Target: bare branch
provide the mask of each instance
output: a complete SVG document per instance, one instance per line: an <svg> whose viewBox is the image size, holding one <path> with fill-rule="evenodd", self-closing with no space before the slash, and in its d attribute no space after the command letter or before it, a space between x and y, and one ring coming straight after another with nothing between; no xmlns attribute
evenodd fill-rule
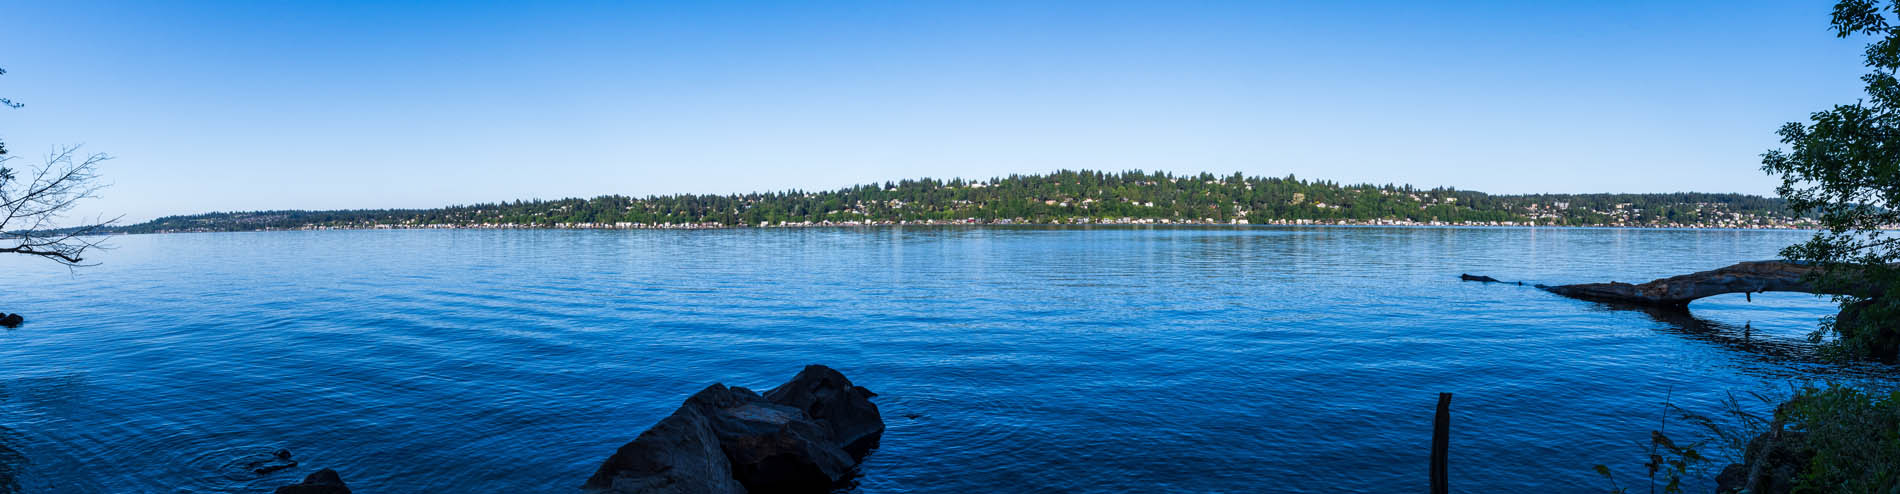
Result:
<svg viewBox="0 0 1900 494"><path fill-rule="evenodd" d="M20 174L5 166L12 158L0 158L0 254L13 253L39 256L69 266L87 266L84 256L87 250L104 248L98 240L105 228L117 222L119 218L102 221L98 219L76 225L61 225L64 216L85 199L95 198L104 185L98 182L97 166L112 157L96 152L78 160L80 145L58 147L48 154L40 165Z"/></svg>

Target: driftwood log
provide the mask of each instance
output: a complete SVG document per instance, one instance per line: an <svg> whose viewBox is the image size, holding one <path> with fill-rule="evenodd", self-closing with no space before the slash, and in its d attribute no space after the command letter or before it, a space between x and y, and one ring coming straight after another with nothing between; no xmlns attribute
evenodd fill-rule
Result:
<svg viewBox="0 0 1900 494"><path fill-rule="evenodd" d="M1664 278L1640 284L1613 282L1549 286L1541 285L1537 287L1553 293L1574 298L1603 302L1656 306L1682 307L1696 299L1729 293L1794 292L1825 294L1837 294L1813 283L1811 275L1820 273L1821 268L1813 265L1788 261L1775 260L1744 262L1718 269Z"/></svg>

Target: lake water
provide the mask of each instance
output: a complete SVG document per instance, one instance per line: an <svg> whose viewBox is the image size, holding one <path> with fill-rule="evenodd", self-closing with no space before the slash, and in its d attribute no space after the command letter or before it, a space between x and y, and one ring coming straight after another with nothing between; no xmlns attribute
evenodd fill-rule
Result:
<svg viewBox="0 0 1900 494"><path fill-rule="evenodd" d="M828 364L876 392L889 429L864 466L858 493L1423 491L1436 393L1453 392L1452 488L1468 492L1602 492L1590 465L1609 462L1633 482L1665 401L1712 412L1726 392L1785 388L1790 380L1861 378L1891 371L1820 366L1802 337L1831 308L1828 300L1797 294L1716 297L1693 304L1694 319L1662 317L1554 296L1527 286L1459 282L1460 272L1545 283L1651 279L1764 258L1808 236L1804 232L1509 228L919 228L680 231L356 231L149 235L114 238L96 267L72 271L35 259L0 258L10 288L0 310L25 313L28 325L0 333L0 480L0 492L267 492L319 468L336 468L359 493L573 492L606 456L711 382L770 389L810 362ZM221 471L234 457L277 448L290 449L303 466L260 478Z"/></svg>

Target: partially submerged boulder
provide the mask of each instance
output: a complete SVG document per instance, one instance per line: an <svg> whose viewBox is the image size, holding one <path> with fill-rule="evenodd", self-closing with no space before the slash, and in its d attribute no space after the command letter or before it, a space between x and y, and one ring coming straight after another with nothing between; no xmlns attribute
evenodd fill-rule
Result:
<svg viewBox="0 0 1900 494"><path fill-rule="evenodd" d="M811 365L788 382L762 396L747 389L714 384L690 397L683 406L610 456L583 487L596 492L629 493L665 493L828 492L849 480L859 462L875 446L885 426L868 390L851 384L842 374L825 366Z"/></svg>
<svg viewBox="0 0 1900 494"><path fill-rule="evenodd" d="M24 320L20 314L12 314L0 313L0 327L15 328L23 324Z"/></svg>
<svg viewBox="0 0 1900 494"><path fill-rule="evenodd" d="M325 468L308 476L300 483L283 486L276 489L274 494L351 494L351 490L342 481L339 474L333 470Z"/></svg>

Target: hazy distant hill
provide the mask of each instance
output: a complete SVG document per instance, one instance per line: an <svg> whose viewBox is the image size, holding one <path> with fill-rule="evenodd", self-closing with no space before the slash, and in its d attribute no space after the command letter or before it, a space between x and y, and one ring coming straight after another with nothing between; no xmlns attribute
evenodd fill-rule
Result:
<svg viewBox="0 0 1900 494"><path fill-rule="evenodd" d="M165 217L117 229L129 233L177 231L234 231L311 228L432 227L613 227L750 226L795 224L932 223L1264 223L1537 224L1542 225L1751 227L1784 226L1808 221L1791 215L1782 199L1749 195L1700 193L1495 195L1447 188L1422 189L1392 185L1340 185L1335 182L1209 174L1187 175L1135 171L1114 173L1082 170L974 181L925 179L862 185L831 191L790 191L728 195L604 196L591 199L534 200L425 209L237 212Z"/></svg>

